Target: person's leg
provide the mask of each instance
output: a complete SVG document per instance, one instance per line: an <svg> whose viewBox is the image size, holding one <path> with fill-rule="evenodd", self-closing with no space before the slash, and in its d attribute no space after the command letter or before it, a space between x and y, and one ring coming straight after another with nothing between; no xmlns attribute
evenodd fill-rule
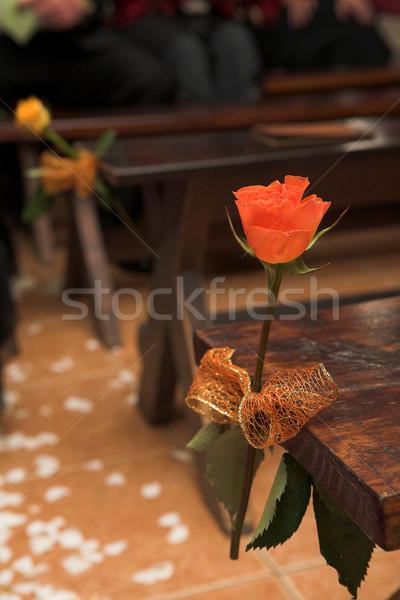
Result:
<svg viewBox="0 0 400 600"><path fill-rule="evenodd" d="M176 82L178 96L182 101L191 102L210 102L216 100L216 92L213 86L210 65L210 59L208 51L203 40L194 33L188 32L182 30L174 39L166 55L166 59Z"/></svg>
<svg viewBox="0 0 400 600"><path fill-rule="evenodd" d="M82 39L71 41L70 46L65 47L59 64L53 64L52 76L48 81L47 95L58 105L74 107L140 105L159 103L171 100L172 80L164 64L153 55L121 38L117 33L104 29L83 33Z"/></svg>
<svg viewBox="0 0 400 600"><path fill-rule="evenodd" d="M252 35L246 26L232 21L225 21L221 19L220 23L215 28L210 38L210 47L214 68L215 82L218 98L222 100L251 100L258 86L261 73L261 58Z"/></svg>

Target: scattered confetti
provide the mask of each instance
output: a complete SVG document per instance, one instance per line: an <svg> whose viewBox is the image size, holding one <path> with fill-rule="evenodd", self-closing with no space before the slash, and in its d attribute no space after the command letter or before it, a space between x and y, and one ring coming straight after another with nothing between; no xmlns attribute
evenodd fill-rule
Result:
<svg viewBox="0 0 400 600"><path fill-rule="evenodd" d="M44 405L40 407L38 412L39 414L39 416L46 418L51 417L53 414L53 409L50 407Z"/></svg>
<svg viewBox="0 0 400 600"><path fill-rule="evenodd" d="M172 527L172 528L168 534L167 539L168 543L175 545L180 544L185 542L189 539L190 535L189 528L184 525L180 523Z"/></svg>
<svg viewBox="0 0 400 600"><path fill-rule="evenodd" d="M107 485L112 486L122 486L126 484L126 478L124 474L120 472L113 472L106 477L105 481Z"/></svg>
<svg viewBox="0 0 400 600"><path fill-rule="evenodd" d="M125 540L119 540L121 541L114 542L106 545L103 549L104 554L108 556L118 556L124 552L126 550L128 546L128 542Z"/></svg>
<svg viewBox="0 0 400 600"><path fill-rule="evenodd" d="M172 451L172 455L173 459L186 464L189 464L193 462L193 459L192 452L191 452L187 450L177 449Z"/></svg>
<svg viewBox="0 0 400 600"><path fill-rule="evenodd" d="M14 571L11 569L5 569L0 572L0 586L9 586L12 581L14 577Z"/></svg>
<svg viewBox="0 0 400 600"><path fill-rule="evenodd" d="M3 564L7 564L11 559L13 555L11 548L7 546L0 546L0 563Z"/></svg>
<svg viewBox="0 0 400 600"><path fill-rule="evenodd" d="M166 513L160 517L157 521L157 525L161 527L173 527L179 524L180 524L181 520L179 513L175 512L168 512L170 513Z"/></svg>
<svg viewBox="0 0 400 600"><path fill-rule="evenodd" d="M142 485L140 489L140 493L142 497L148 499L152 499L156 498L161 495L162 489L162 484L156 481L146 484Z"/></svg>
<svg viewBox="0 0 400 600"><path fill-rule="evenodd" d="M51 363L48 366L48 368L51 372L59 374L69 370L73 368L75 364L74 360L70 357L69 356L65 356L59 360Z"/></svg>
<svg viewBox="0 0 400 600"><path fill-rule="evenodd" d="M169 561L166 561L161 563L157 563L148 569L137 572L133 575L132 579L134 582L146 585L153 585L159 581L165 581L171 578L175 571L175 567L173 563Z"/></svg>
<svg viewBox="0 0 400 600"><path fill-rule="evenodd" d="M12 569L27 578L32 578L49 571L49 566L45 563L41 563L34 565L31 555L25 555L12 562Z"/></svg>
<svg viewBox="0 0 400 600"><path fill-rule="evenodd" d="M83 398L76 396L71 396L64 401L63 406L64 410L74 411L82 413L88 412L93 406L93 402L87 398Z"/></svg>
<svg viewBox="0 0 400 600"><path fill-rule="evenodd" d="M52 486L46 490L44 496L44 500L49 503L57 502L58 501L69 496L70 494L70 489L65 486Z"/></svg>
<svg viewBox="0 0 400 600"><path fill-rule="evenodd" d="M58 542L61 547L65 549L70 550L79 548L84 540L82 533L76 528L70 527L60 532L58 536Z"/></svg>
<svg viewBox="0 0 400 600"><path fill-rule="evenodd" d="M55 544L55 539L47 535L42 535L40 536L31 537L29 541L29 546L30 550L33 554L37 556L46 553L51 550L52 550Z"/></svg>
<svg viewBox="0 0 400 600"><path fill-rule="evenodd" d="M14 412L14 418L18 419L16 420L21 420L25 419L29 416L30 412L27 408L20 408Z"/></svg>
<svg viewBox="0 0 400 600"><path fill-rule="evenodd" d="M139 395L136 393L131 393L126 396L124 401L127 406L135 406L138 404L139 400Z"/></svg>
<svg viewBox="0 0 400 600"><path fill-rule="evenodd" d="M7 390L3 392L3 396L5 405L8 408L13 407L20 399L20 393L14 390Z"/></svg>

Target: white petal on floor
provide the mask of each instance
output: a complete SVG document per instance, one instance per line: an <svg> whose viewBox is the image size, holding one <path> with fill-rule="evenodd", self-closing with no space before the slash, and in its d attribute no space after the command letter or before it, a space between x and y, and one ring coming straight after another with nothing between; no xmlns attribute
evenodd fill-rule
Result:
<svg viewBox="0 0 400 600"><path fill-rule="evenodd" d="M15 527L19 526L23 524L27 521L27 517L23 514L17 513L10 511L0 511L0 531L4 529Z"/></svg>
<svg viewBox="0 0 400 600"><path fill-rule="evenodd" d="M58 533L58 542L61 547L68 550L75 549L80 547L84 540L83 536L79 529L72 527L70 527Z"/></svg>
<svg viewBox="0 0 400 600"><path fill-rule="evenodd" d="M36 472L38 476L44 478L48 478L56 474L60 469L60 462L58 458L48 455L44 455L37 458L35 462L36 468Z"/></svg>
<svg viewBox="0 0 400 600"><path fill-rule="evenodd" d="M148 499L152 499L156 498L161 495L162 489L162 484L159 482L155 481L142 485L140 489L140 493L142 497Z"/></svg>
<svg viewBox="0 0 400 600"><path fill-rule="evenodd" d="M44 496L44 500L49 503L53 503L65 498L70 495L70 489L65 486L52 486L45 491Z"/></svg>
<svg viewBox="0 0 400 600"><path fill-rule="evenodd" d="M0 546L0 563L3 564L7 564L11 559L13 555L12 549L10 547L6 546Z"/></svg>
<svg viewBox="0 0 400 600"><path fill-rule="evenodd" d="M10 484L15 484L19 483L23 481L26 475L26 470L23 468L15 468L7 471L4 475L6 481Z"/></svg>
<svg viewBox="0 0 400 600"><path fill-rule="evenodd" d="M13 414L14 418L18 420L23 420L27 418L30 414L30 411L26 408L18 408Z"/></svg>
<svg viewBox="0 0 400 600"><path fill-rule="evenodd" d="M0 492L0 509L11 507L15 507L19 506L24 503L25 497L22 493L12 492Z"/></svg>
<svg viewBox="0 0 400 600"><path fill-rule="evenodd" d="M190 533L189 528L185 525L179 523L173 527L169 532L167 538L168 543L175 545L183 543L187 541L190 537Z"/></svg>
<svg viewBox="0 0 400 600"><path fill-rule="evenodd" d="M124 401L126 405L131 406L136 406L138 403L139 399L139 395L136 393L133 393L126 395Z"/></svg>
<svg viewBox="0 0 400 600"><path fill-rule="evenodd" d="M103 548L103 552L108 556L118 556L122 554L127 548L129 543L125 540L121 540L105 545Z"/></svg>
<svg viewBox="0 0 400 600"><path fill-rule="evenodd" d="M13 593L9 593L7 592L3 594L0 594L0 600L22 600L20 596Z"/></svg>
<svg viewBox="0 0 400 600"><path fill-rule="evenodd" d="M179 524L181 520L179 513L175 512L169 512L160 516L157 521L157 525L160 527L173 527Z"/></svg>
<svg viewBox="0 0 400 600"><path fill-rule="evenodd" d="M54 413L53 409L51 407L44 405L40 407L38 411L39 415L40 416L44 418L48 418L52 416Z"/></svg>
<svg viewBox="0 0 400 600"><path fill-rule="evenodd" d="M90 411L93 406L93 402L89 399L76 396L69 396L63 403L63 407L65 410L74 411L78 412L83 413Z"/></svg>
<svg viewBox="0 0 400 600"><path fill-rule="evenodd" d="M29 451L34 450L43 445L49 445L55 443L57 439L56 434L49 432L43 432L35 436L27 436L22 432L16 431L9 435L2 436L0 440L0 451L14 451L23 449Z"/></svg>
<svg viewBox="0 0 400 600"><path fill-rule="evenodd" d="M43 535L39 536L34 536L29 539L29 548L32 554L36 556L42 555L51 550L52 550L55 545L55 539L47 535Z"/></svg>
<svg viewBox="0 0 400 600"><path fill-rule="evenodd" d="M170 561L164 561L166 562L157 563L145 570L139 571L133 575L132 580L136 583L147 585L153 585L160 581L165 581L171 578L174 573L175 569L174 564Z"/></svg>
<svg viewBox="0 0 400 600"><path fill-rule="evenodd" d="M72 575L78 575L90 569L92 565L89 561L82 557L78 555L72 555L67 557L61 561L61 565L65 571Z"/></svg>
<svg viewBox="0 0 400 600"><path fill-rule="evenodd" d="M93 338L89 339L84 342L84 348L88 351L93 351L98 349L101 347L100 343L97 339Z"/></svg>
<svg viewBox="0 0 400 600"><path fill-rule="evenodd" d="M7 377L14 383L22 383L26 381L30 372L32 368L32 363L29 361L25 361L24 363L16 362L12 362L5 366L5 372Z"/></svg>
<svg viewBox="0 0 400 600"><path fill-rule="evenodd" d="M39 322L33 322L28 325L27 325L25 330L27 335L32 336L39 334L42 330L43 329L43 325Z"/></svg>
<svg viewBox="0 0 400 600"><path fill-rule="evenodd" d="M80 600L79 596L75 592L67 590L55 589L52 585L48 584L42 585L36 582L23 582L13 586L13 590L23 595L32 594L33 597L42 600Z"/></svg>
<svg viewBox="0 0 400 600"><path fill-rule="evenodd" d="M14 577L14 571L11 569L5 569L1 571L0 572L0 586L9 586L12 581Z"/></svg>
<svg viewBox="0 0 400 600"><path fill-rule="evenodd" d="M94 472L102 470L104 468L104 464L102 460L98 459L93 459L83 464L83 469L87 471L94 471Z"/></svg>
<svg viewBox="0 0 400 600"><path fill-rule="evenodd" d="M69 370L73 368L75 364L74 360L69 356L65 356L60 359L49 364L48 367L49 371L59 374Z"/></svg>
<svg viewBox="0 0 400 600"><path fill-rule="evenodd" d="M15 390L4 390L3 395L4 401L6 408L10 408L14 406L18 401L19 403L20 397L21 397L19 392Z"/></svg>
<svg viewBox="0 0 400 600"><path fill-rule="evenodd" d="M106 477L105 482L107 485L112 486L124 486L126 483L126 478L124 474L116 471L116 472L111 473Z"/></svg>
<svg viewBox="0 0 400 600"><path fill-rule="evenodd" d="M51 568L45 563L41 563L34 565L31 555L24 555L16 560L12 563L12 568L23 576L27 578L32 578L36 576L47 572Z"/></svg>

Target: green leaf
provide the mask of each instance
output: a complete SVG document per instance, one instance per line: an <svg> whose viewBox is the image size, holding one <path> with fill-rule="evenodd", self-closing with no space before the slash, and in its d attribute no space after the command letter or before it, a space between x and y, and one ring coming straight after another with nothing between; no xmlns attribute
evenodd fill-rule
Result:
<svg viewBox="0 0 400 600"><path fill-rule="evenodd" d="M290 454L286 453L283 456L267 501L259 524L246 550L260 548L271 548L283 543L292 536L294 532L298 529L308 505L311 491L311 482L308 474Z"/></svg>
<svg viewBox="0 0 400 600"><path fill-rule="evenodd" d="M357 596L357 591L366 575L373 550L374 544L359 527L321 487L314 482L313 501L316 522L321 553L328 564L337 570L339 578L339 583L346 587L355 599Z"/></svg>
<svg viewBox="0 0 400 600"><path fill-rule="evenodd" d="M102 158L105 153L114 142L117 136L117 132L113 130L109 130L102 134L97 142L96 146L94 151L98 158Z"/></svg>
<svg viewBox="0 0 400 600"><path fill-rule="evenodd" d="M228 211L227 207L225 207L228 220L231 230L236 240L245 252L254 257L256 257L255 253L254 252L248 244L246 239L242 238L237 234L235 230Z"/></svg>
<svg viewBox="0 0 400 600"><path fill-rule="evenodd" d="M30 222L34 220L49 210L53 201L53 197L47 194L42 186L39 186L35 192L28 198L23 210L21 217L23 222Z"/></svg>
<svg viewBox="0 0 400 600"><path fill-rule="evenodd" d="M219 500L224 504L231 516L235 515L238 509L240 501L245 470L247 449L248 445L239 426L224 432L213 442L209 450L207 463L206 476L215 488ZM253 478L264 456L263 452L259 450L256 453Z"/></svg>
<svg viewBox="0 0 400 600"><path fill-rule="evenodd" d="M334 228L349 209L351 207L347 207L341 214L335 222L329 227L322 230L313 237L306 249L306 251L310 249L320 238Z"/></svg>
<svg viewBox="0 0 400 600"><path fill-rule="evenodd" d="M328 264L324 265L320 267L313 268L309 268L304 262L301 256L291 261L283 264L284 269L288 271L293 274L302 275L325 268Z"/></svg>
<svg viewBox="0 0 400 600"><path fill-rule="evenodd" d="M201 452L207 450L218 436L219 436L223 428L223 426L215 422L211 422L203 426L192 439L187 445L186 447L197 452Z"/></svg>
<svg viewBox="0 0 400 600"><path fill-rule="evenodd" d="M103 177L100 173L97 173L95 184L95 189L98 195L104 204L109 208L113 208L113 203L114 195L113 190L105 181Z"/></svg>

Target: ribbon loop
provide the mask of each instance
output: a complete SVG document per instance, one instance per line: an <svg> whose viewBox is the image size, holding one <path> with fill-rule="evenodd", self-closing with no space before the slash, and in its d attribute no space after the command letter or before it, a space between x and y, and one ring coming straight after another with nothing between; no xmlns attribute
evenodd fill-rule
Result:
<svg viewBox="0 0 400 600"><path fill-rule="evenodd" d="M49 151L44 151L40 157L40 169L43 186L46 192L50 195L56 195L74 188L79 196L87 197L91 195L95 187L95 182L98 166L98 159L95 154L84 149L79 152L79 157L76 159L65 157L60 157Z"/></svg>

